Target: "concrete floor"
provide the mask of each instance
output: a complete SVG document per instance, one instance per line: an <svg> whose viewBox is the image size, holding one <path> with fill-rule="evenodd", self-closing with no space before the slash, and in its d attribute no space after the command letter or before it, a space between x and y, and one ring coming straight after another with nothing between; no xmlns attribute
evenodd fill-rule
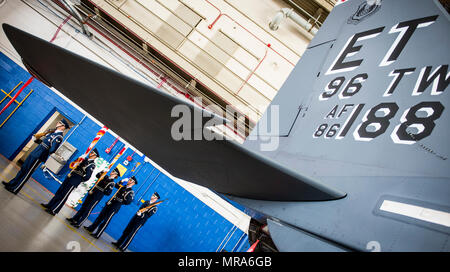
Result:
<svg viewBox="0 0 450 272"><path fill-rule="evenodd" d="M35 180L31 178L17 195L10 193L0 183L0 251L7 252L66 252L71 251L94 252L118 252L111 244L114 239L109 236L106 232L98 239L91 237L87 231L82 227L78 229L71 226L65 219L67 217L72 217L76 211L66 205L62 208L58 215L52 216L46 213L39 203L46 203L54 196ZM0 155L0 180L8 181L14 177L19 169L16 165ZM85 221L84 225L87 226L92 222Z"/></svg>

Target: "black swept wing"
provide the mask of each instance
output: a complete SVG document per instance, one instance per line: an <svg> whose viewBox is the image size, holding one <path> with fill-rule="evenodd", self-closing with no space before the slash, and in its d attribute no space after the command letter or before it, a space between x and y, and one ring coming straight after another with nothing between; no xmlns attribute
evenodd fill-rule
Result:
<svg viewBox="0 0 450 272"><path fill-rule="evenodd" d="M223 140L188 140L175 141L171 135L171 128L175 118L171 117L172 108L177 105L185 105L194 111L204 111L200 108L194 106L96 63L4 23L4 31L30 71L46 84L52 86L121 136L173 175L209 188L221 193L247 198L266 200L300 201L330 200L345 197L344 193L328 187L315 180L292 171L275 162L241 146L231 141ZM212 118L204 118L202 124Z"/></svg>

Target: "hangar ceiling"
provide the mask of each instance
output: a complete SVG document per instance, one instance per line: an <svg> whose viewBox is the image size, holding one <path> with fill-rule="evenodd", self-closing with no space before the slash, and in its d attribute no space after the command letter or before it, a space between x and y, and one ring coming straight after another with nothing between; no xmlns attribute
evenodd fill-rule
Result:
<svg viewBox="0 0 450 272"><path fill-rule="evenodd" d="M262 115L296 64L312 37L311 29L320 27L334 4L334 0L249 0L243 1L231 0L82 0L76 6L86 24L96 29L113 41L139 61L157 69L165 82L168 77L184 87L178 93L193 101L201 97L199 104L203 107L214 106L214 112L223 116L227 114L234 120L233 132L244 140ZM285 19L276 32L269 29L269 23L280 9L291 8L308 22L308 27L301 27L290 20ZM65 1L51 0L61 6ZM168 83L163 82L160 87Z"/></svg>

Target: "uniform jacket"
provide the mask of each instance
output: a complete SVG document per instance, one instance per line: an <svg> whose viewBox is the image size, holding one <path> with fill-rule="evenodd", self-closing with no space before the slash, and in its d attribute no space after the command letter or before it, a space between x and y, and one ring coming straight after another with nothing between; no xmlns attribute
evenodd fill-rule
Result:
<svg viewBox="0 0 450 272"><path fill-rule="evenodd" d="M109 195L111 194L115 186L115 183L113 179L110 179L110 178L107 174L95 187L92 191L93 194L96 194ZM100 172L95 176L98 178L100 178L102 174L102 172Z"/></svg>
<svg viewBox="0 0 450 272"><path fill-rule="evenodd" d="M139 214L139 210L151 205L150 201L145 201L141 206L138 211L135 215L136 219L138 219L141 223L145 223L149 218L157 212L157 206L155 206L151 208L144 212L140 213Z"/></svg>
<svg viewBox="0 0 450 272"><path fill-rule="evenodd" d="M95 169L95 165L94 160L85 159L73 170L73 174L69 178L70 182L75 186L77 186L82 182L88 181L90 178L94 169Z"/></svg>
<svg viewBox="0 0 450 272"><path fill-rule="evenodd" d="M59 147L63 140L63 134L60 130L56 132L47 134L42 140L38 146L33 152L34 153L38 156L41 161L45 161L48 157L48 156L56 151Z"/></svg>
<svg viewBox="0 0 450 272"><path fill-rule="evenodd" d="M118 210L121 206L122 205L127 205L131 204L134 198L134 192L132 188L128 188L125 186L121 186L117 183L114 187L119 188L117 193L115 195L111 200L107 202L107 205L114 206L114 208Z"/></svg>

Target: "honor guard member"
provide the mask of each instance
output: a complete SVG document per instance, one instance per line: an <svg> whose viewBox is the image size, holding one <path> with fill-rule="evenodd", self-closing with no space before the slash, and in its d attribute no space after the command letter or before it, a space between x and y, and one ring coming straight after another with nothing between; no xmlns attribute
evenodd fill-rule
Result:
<svg viewBox="0 0 450 272"><path fill-rule="evenodd" d="M107 196L111 194L115 186L114 178L115 179L120 176L120 172L118 168L115 168L108 177L108 174L101 180L97 182L97 184L92 187L88 193L86 198L78 212L71 218L66 218L70 223L73 227L79 228L89 216L92 211L105 195ZM103 175L104 171L97 173L96 177L99 178Z"/></svg>
<svg viewBox="0 0 450 272"><path fill-rule="evenodd" d="M41 204L45 209L46 207L46 212L52 215L56 215L61 209L67 200L71 192L82 182L89 180L95 167L95 163L94 161L99 155L98 149L94 148L89 154L87 159L85 159L80 163L68 175L53 197L48 204Z"/></svg>
<svg viewBox="0 0 450 272"><path fill-rule="evenodd" d="M93 237L98 239L106 229L113 216L118 213L122 205L130 205L134 198L134 192L131 187L137 184L137 179L133 176L127 180L123 179L120 183L116 184L117 191L106 204L92 225L88 227L83 227L90 232ZM93 232L97 229L96 233Z"/></svg>
<svg viewBox="0 0 450 272"><path fill-rule="evenodd" d="M2 181L5 187L5 189L12 193L17 194L28 180L41 162L45 162L49 156L51 154L55 152L63 141L63 134L64 130L69 128L69 124L65 119L61 119L56 125L55 129L48 130L43 133L37 134L33 136L38 144L38 146L29 154L21 168L17 174L9 183Z"/></svg>
<svg viewBox="0 0 450 272"><path fill-rule="evenodd" d="M161 198L156 191L151 197L150 201L146 201L139 209L135 215L132 218L123 232L120 238L116 242L112 242L112 244L122 251L125 251L133 239L137 232L146 222L151 216L155 214L157 210L157 205L151 205Z"/></svg>

